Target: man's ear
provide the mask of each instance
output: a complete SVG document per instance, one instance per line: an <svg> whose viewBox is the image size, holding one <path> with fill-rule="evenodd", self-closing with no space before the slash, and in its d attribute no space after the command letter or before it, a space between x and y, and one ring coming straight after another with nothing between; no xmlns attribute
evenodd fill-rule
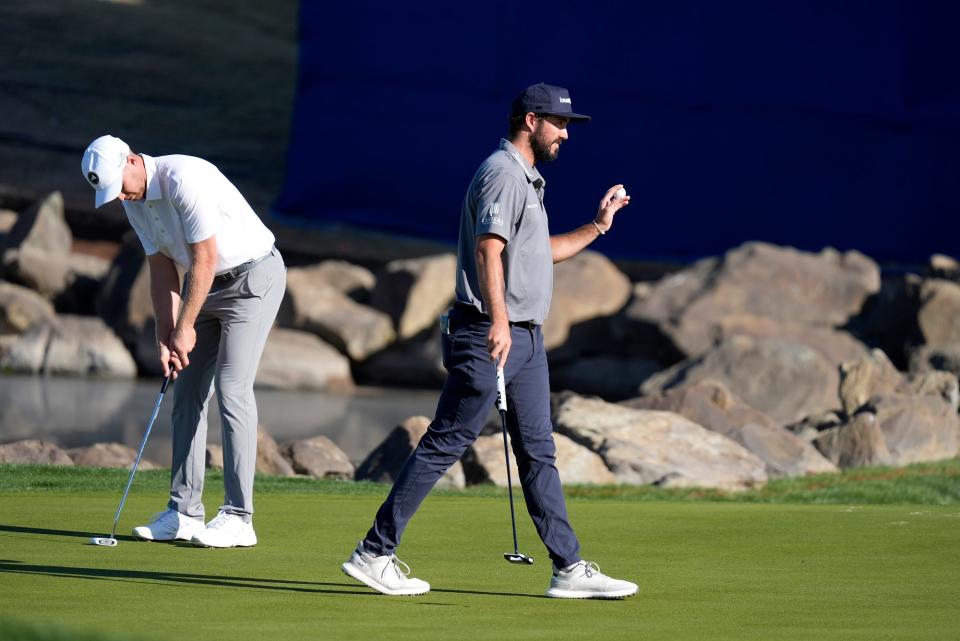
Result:
<svg viewBox="0 0 960 641"><path fill-rule="evenodd" d="M538 120L537 116L532 112L528 112L525 116L525 123L532 133L536 128Z"/></svg>

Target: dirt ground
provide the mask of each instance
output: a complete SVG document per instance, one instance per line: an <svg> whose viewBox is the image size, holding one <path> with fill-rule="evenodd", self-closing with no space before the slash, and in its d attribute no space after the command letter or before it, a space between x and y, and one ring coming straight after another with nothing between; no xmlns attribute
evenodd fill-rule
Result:
<svg viewBox="0 0 960 641"><path fill-rule="evenodd" d="M0 154L0 207L18 208L48 191L59 190L65 195L69 221L76 236L93 238L124 229L122 207L111 203L93 217L92 194L78 171L83 149L95 137L107 133L123 137L135 150L154 155L182 153L203 157L216 164L238 186L258 212L264 212L282 187L296 75L297 1L288 0L260 3L225 0L47 0L0 3Z"/></svg>

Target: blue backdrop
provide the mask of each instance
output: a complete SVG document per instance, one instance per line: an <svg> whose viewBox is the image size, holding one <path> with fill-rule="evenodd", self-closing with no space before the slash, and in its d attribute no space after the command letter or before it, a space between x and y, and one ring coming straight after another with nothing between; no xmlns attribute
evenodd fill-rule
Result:
<svg viewBox="0 0 960 641"><path fill-rule="evenodd" d="M575 110L593 116L593 122L573 125L557 162L540 167L548 182L547 205L554 234L590 221L607 186L623 181L634 199L611 233L593 247L614 256L687 258L718 253L745 240L757 239L816 250L826 245L858 249L880 260L923 260L934 251L957 255L960 247L960 84L958 80L960 3L886 0L769 2L765 1L578 2L520 3L515 1L387 3L359 0L333 5L305 0L301 3L299 77L285 187L274 207L281 216L315 222L342 222L370 228L452 241L456 237L462 196L476 167L505 133L510 100L526 85L541 81L570 88Z"/></svg>

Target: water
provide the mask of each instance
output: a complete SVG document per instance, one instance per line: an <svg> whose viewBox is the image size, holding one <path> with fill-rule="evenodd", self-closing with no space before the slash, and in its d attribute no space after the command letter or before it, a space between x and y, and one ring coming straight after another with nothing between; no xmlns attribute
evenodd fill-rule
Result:
<svg viewBox="0 0 960 641"><path fill-rule="evenodd" d="M26 439L44 439L65 448L86 446L98 442L119 442L137 450L160 389L160 380L121 381L94 379L3 376L0 380L0 443ZM350 394L256 389L260 425L279 443L320 435L329 437L357 464L401 421L413 415L433 416L438 393L433 391L362 388ZM144 453L145 458L161 465L169 465L171 454L171 427L172 387L167 393ZM213 398L209 413L208 443L219 444L221 440L218 410Z"/></svg>

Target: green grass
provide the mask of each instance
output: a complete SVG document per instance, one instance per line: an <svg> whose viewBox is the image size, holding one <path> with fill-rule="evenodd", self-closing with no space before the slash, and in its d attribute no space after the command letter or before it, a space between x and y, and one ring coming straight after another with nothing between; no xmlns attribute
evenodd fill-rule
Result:
<svg viewBox="0 0 960 641"><path fill-rule="evenodd" d="M960 564L960 509L957 505L957 461L893 470L880 468L826 478L779 481L766 490L743 494L572 488L568 507L586 556L607 571L641 583L639 596L616 602L560 601L542 598L549 576L549 561L526 516L520 518L521 550L538 559L533 567L509 566L500 555L510 547L509 514L503 493L489 487L429 496L405 535L401 555L434 589L424 597L390 598L374 594L341 574L338 567L367 528L387 488L376 485L265 478L258 481L256 526L261 543L250 550L205 550L180 545L138 543L122 538L116 548L89 547L85 539L109 529L126 474L122 471L0 466L0 639L366 639L640 639L647 640L750 639L871 640L956 639ZM163 506L167 473L139 474L121 520L122 533ZM209 476L206 507L212 514L223 486L219 476ZM906 485L909 491L881 491L882 486Z"/></svg>
<svg viewBox="0 0 960 641"><path fill-rule="evenodd" d="M736 492L698 488L665 489L647 486L567 486L567 495L572 498L611 499L630 501L712 501L759 503L879 504L954 505L960 503L960 458L917 464L899 468L885 467L861 468L840 473L774 480L761 489ZM119 491L127 479L128 471L115 469L0 464L0 492L66 492ZM383 496L384 485L365 482L323 481L307 478L257 477L257 493ZM143 491L163 491L168 487L169 474L166 470L139 471L134 486ZM435 491L436 495L487 497L506 496L506 490L492 486L474 486L464 490ZM210 471L206 478L213 483L222 483L222 472Z"/></svg>

